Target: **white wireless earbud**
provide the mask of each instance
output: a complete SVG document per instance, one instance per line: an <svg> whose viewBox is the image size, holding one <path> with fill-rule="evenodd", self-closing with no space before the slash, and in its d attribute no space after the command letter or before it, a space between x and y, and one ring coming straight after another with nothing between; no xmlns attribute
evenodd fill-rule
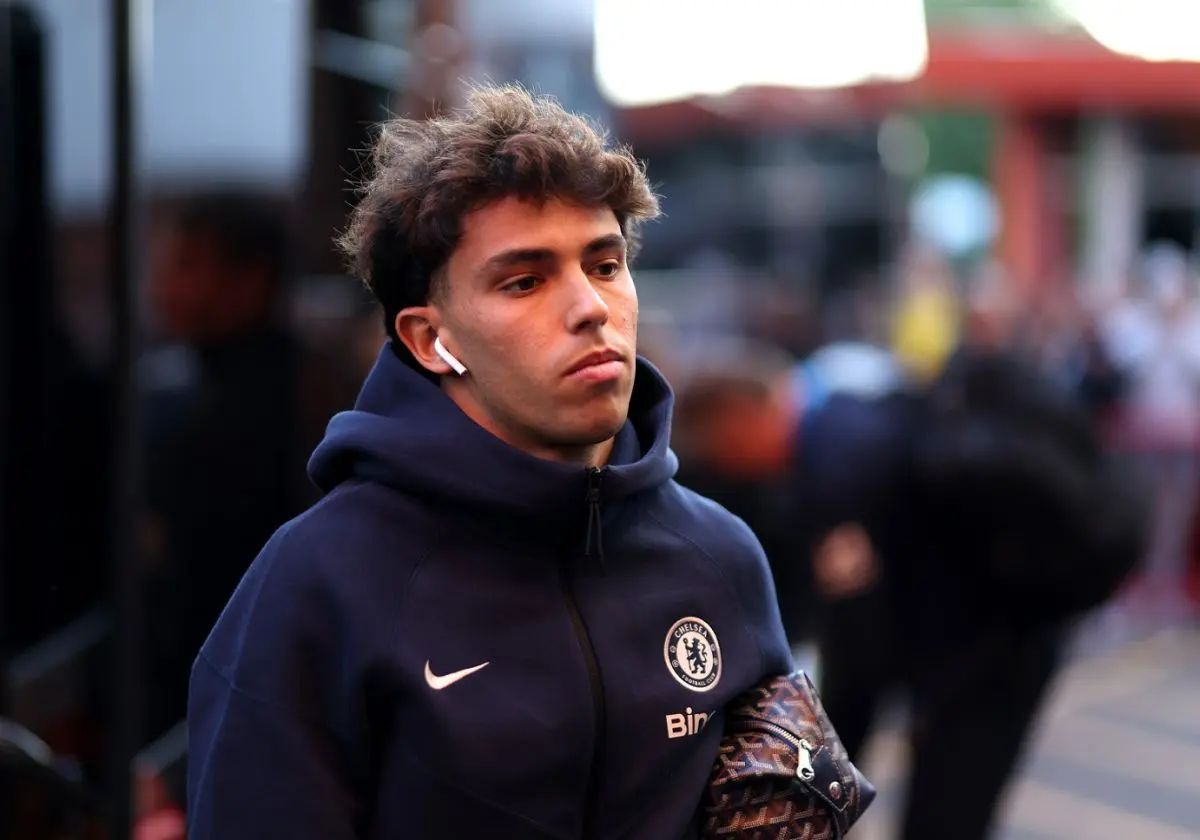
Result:
<svg viewBox="0 0 1200 840"><path fill-rule="evenodd" d="M444 347L439 336L435 338L434 347L435 353L460 376L467 372L467 368L451 353Z"/></svg>

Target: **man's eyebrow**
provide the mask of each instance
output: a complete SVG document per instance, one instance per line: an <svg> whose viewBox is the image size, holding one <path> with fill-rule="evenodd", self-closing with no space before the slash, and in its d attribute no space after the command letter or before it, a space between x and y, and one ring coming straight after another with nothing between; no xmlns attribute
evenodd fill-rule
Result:
<svg viewBox="0 0 1200 840"><path fill-rule="evenodd" d="M517 248L500 252L487 259L481 269L487 271L501 270L531 263L546 263L555 261L558 257L553 250L546 248ZM583 257L591 256L598 252L618 247L623 248L627 245L624 236L618 233L612 233L597 238L588 243L583 250Z"/></svg>
<svg viewBox="0 0 1200 840"><path fill-rule="evenodd" d="M552 250L544 248L528 248L522 249L518 248L501 252L487 259L483 265L483 270L507 269L520 264L551 262L556 258Z"/></svg>
<svg viewBox="0 0 1200 840"><path fill-rule="evenodd" d="M624 236L618 233L613 233L598 238L587 244L583 250L583 256L590 256L597 252L606 250L617 247L624 248L626 244Z"/></svg>

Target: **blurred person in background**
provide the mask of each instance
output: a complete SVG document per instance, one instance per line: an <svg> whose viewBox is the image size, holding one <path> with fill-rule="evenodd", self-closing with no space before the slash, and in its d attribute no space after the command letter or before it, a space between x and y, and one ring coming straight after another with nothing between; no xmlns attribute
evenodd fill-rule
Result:
<svg viewBox="0 0 1200 840"><path fill-rule="evenodd" d="M1125 379L1104 341L1100 320L1082 298L1079 281L1072 278L1062 278L1057 282L1048 283L1037 292L1034 304L1028 307L1011 348L1026 357L1027 361L1061 390L1076 395L1107 444L1125 391Z"/></svg>
<svg viewBox="0 0 1200 840"><path fill-rule="evenodd" d="M945 258L933 248L914 242L907 247L901 256L898 274L899 297L893 309L891 346L897 358L918 382L928 382L940 372L959 340L960 304L956 292L954 275Z"/></svg>
<svg viewBox="0 0 1200 840"><path fill-rule="evenodd" d="M1144 545L1146 515L1139 483L1102 449L1097 429L1078 388L1068 388L1045 375L1016 339L1022 309L1005 286L985 281L970 290L963 343L925 395L920 428L915 434L914 472L920 496L918 554L910 557L898 601L909 609L907 634L926 655L909 676L913 687L912 734L915 754L905 837L983 837L1059 663L1068 622L1111 596L1132 568ZM948 835L920 805L944 793L946 780L963 771L957 753L964 743L981 759L969 768L949 824L962 830Z"/></svg>
<svg viewBox="0 0 1200 840"><path fill-rule="evenodd" d="M189 196L170 205L158 232L147 296L155 343L141 361L145 393L146 477L147 515L142 536L150 567L148 581L150 696L148 731L155 736L185 716L187 677L195 652L263 541L297 510L302 475L297 468L297 345L282 322L281 303L287 280L289 223L287 205L277 198L247 189L225 189Z"/></svg>
<svg viewBox="0 0 1200 840"><path fill-rule="evenodd" d="M983 838L1058 661L1064 620L1111 595L1138 554L1142 524L1136 490L1105 458L1086 416L1074 401L1009 350L1016 311L1008 297L989 286L974 294L966 313L964 342L926 390L907 388L886 356L861 349L836 365L822 352L796 371L766 370L762 354L731 359L718 371L692 377L681 389L678 424L681 451L708 488L729 481L780 488L772 532L790 535L790 552L770 543L783 616L794 641L811 632L819 646L822 695L853 758L860 752L889 688L903 686L911 699L912 767L902 837ZM726 501L739 513L737 495Z"/></svg>
<svg viewBox="0 0 1200 840"><path fill-rule="evenodd" d="M815 639L821 654L821 689L828 706L839 708L839 733L852 755L860 753L880 690L894 679L895 652L890 641L896 623L887 614L893 608L885 590L894 560L911 542L914 496L910 474L913 402L896 363L883 349L847 341L822 348L803 364L793 366L778 354L751 345L702 361L682 383L675 427L683 460L682 480L700 488L760 529L776 580L785 626L792 641Z"/></svg>
<svg viewBox="0 0 1200 840"><path fill-rule="evenodd" d="M1193 518L1197 511L1200 465L1197 454L1200 443L1200 306L1185 253L1176 244L1157 243L1146 250L1141 263L1141 294L1122 300L1103 317L1102 330L1108 351L1126 383L1122 408L1115 426L1115 444L1125 451L1135 453L1153 490L1153 528L1149 549L1136 584L1123 601L1127 618L1147 630L1196 614L1185 595L1185 573Z"/></svg>
<svg viewBox="0 0 1200 840"><path fill-rule="evenodd" d="M766 677L789 671L791 662L765 557L749 529L722 508L677 486L669 436L672 393L658 371L636 356L637 298L627 260L640 223L658 212L641 164L554 102L508 87L476 89L460 112L427 121L396 119L384 124L374 147L372 169L342 245L382 305L388 337L352 411L335 416L309 467L326 496L275 534L249 569L195 660L189 707L189 838L251 837L695 837L697 809L717 751L724 705Z"/></svg>
<svg viewBox="0 0 1200 840"><path fill-rule="evenodd" d="M848 505L859 514L887 499L867 487L878 474L890 475L891 454L901 450L889 443L892 406L899 408L902 382L900 369L888 353L869 344L847 341L824 346L801 365L776 348L753 341L718 343L683 367L675 433L684 457L680 479L738 513L763 541L777 582L785 625L792 639L811 637L822 624L813 601L815 578L832 569L791 559L812 556L815 546L843 517ZM838 569L850 578L875 578L873 568ZM851 720L850 730L839 732L848 744L856 741ZM827 583L839 589L851 586L840 578ZM831 483L817 478L832 467ZM824 440L832 431L837 433L832 443Z"/></svg>

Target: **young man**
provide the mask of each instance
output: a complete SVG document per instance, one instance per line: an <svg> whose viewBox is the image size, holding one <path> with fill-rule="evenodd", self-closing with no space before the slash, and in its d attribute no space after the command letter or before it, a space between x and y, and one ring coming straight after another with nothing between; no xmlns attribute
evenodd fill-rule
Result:
<svg viewBox="0 0 1200 840"><path fill-rule="evenodd" d="M792 666L764 556L750 530L726 511L673 483L677 460L668 447L672 394L656 369L636 357L637 297L626 260L640 222L658 213L643 170L626 150L610 149L589 125L551 102L512 88L477 89L461 113L429 122L393 121L384 126L374 151L374 170L342 245L384 309L389 338L352 411L336 416L310 463L311 477L327 492L321 502L280 529L255 560L199 654L191 681L188 802L191 839L257 837L677 838L695 835L694 815L721 736L724 706L740 692Z"/></svg>

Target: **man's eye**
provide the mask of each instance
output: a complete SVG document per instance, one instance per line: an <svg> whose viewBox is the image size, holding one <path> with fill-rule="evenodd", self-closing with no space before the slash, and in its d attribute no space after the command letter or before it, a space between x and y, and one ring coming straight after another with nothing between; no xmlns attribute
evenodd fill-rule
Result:
<svg viewBox="0 0 1200 840"><path fill-rule="evenodd" d="M510 292L526 292L531 291L538 286L539 280L536 276L528 275L517 279L507 284L503 287L503 291Z"/></svg>
<svg viewBox="0 0 1200 840"><path fill-rule="evenodd" d="M610 278L616 276L619 272L621 268L620 262L616 260L609 260L595 266L593 271L601 277Z"/></svg>

